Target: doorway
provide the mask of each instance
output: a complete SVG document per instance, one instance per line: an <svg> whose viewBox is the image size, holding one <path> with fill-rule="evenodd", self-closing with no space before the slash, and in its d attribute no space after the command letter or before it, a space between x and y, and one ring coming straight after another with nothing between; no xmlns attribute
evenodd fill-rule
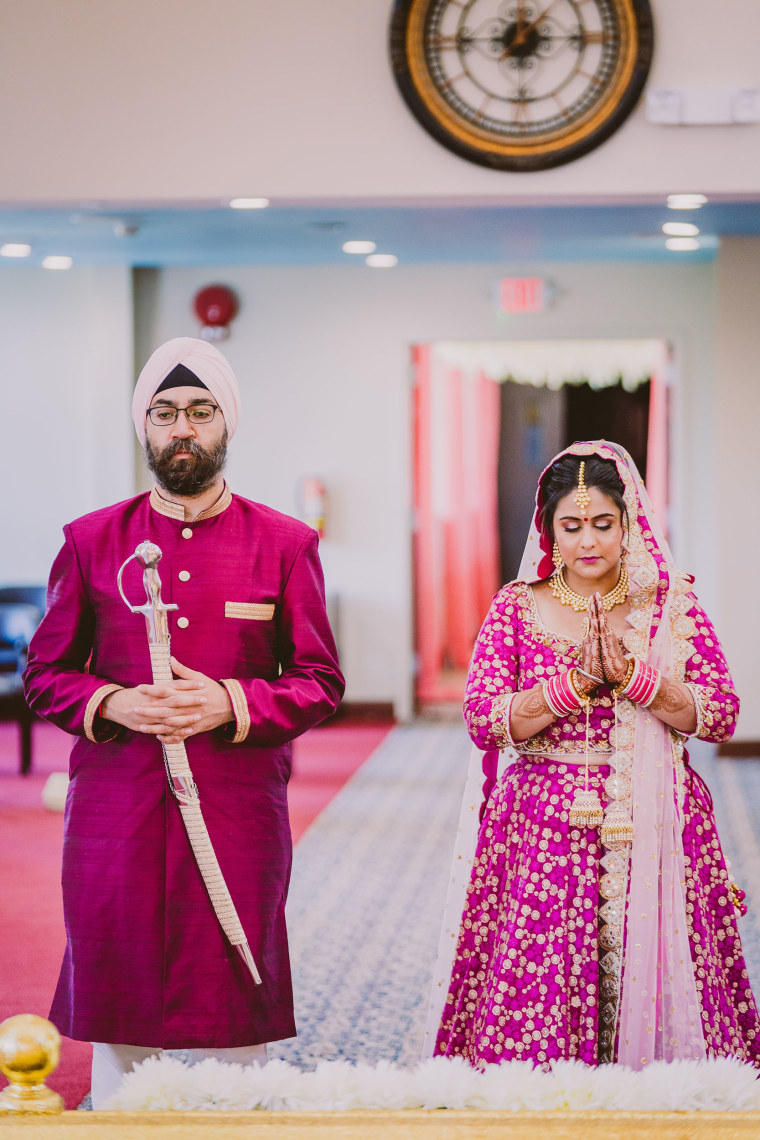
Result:
<svg viewBox="0 0 760 1140"><path fill-rule="evenodd" d="M626 447L645 476L652 500L667 530L669 503L668 445L673 371L668 345L662 340L439 342L414 347L414 494L413 565L415 621L415 706L418 711L439 712L460 707L472 647L491 600L501 584L516 577L533 511L538 476L554 455L576 439L611 438Z"/></svg>

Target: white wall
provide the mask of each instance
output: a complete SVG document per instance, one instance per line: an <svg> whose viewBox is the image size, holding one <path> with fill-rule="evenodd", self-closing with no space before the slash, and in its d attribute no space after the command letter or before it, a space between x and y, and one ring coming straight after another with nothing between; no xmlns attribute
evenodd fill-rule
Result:
<svg viewBox="0 0 760 1140"><path fill-rule="evenodd" d="M677 517L679 565L697 574L697 589L718 627L745 702L738 737L760 738L760 715L751 701L759 680L755 656L760 620L737 584L737 565L750 575L760 556L752 503L755 438L760 413L754 363L760 358L757 323L760 240L734 239L725 242L717 265L548 265L523 267L549 276L561 288L557 304L541 317L499 318L492 308L493 283L504 269L498 266L401 267L385 273L358 266L304 269L276 268L173 269L142 276L150 311L141 306L140 365L152 346L171 336L197 332L189 307L195 289L217 278L236 288L243 304L225 348L242 382L245 413L231 452L230 479L236 491L295 514L297 481L306 472L323 476L330 493L330 519L322 549L329 591L340 595L344 662L351 700L393 701L402 717L410 712L411 682L410 502L411 488L409 345L435 339L664 337L675 343L682 366L674 468L679 492ZM131 275L121 268L77 268L62 274L11 263L0 268L0 383L7 410L0 465L4 490L0 581L44 581L60 541L60 526L72 517L132 494L134 486L130 393L133 376Z"/></svg>
<svg viewBox="0 0 760 1140"><path fill-rule="evenodd" d="M4 411L0 467L3 495L0 543L0 583L46 582L52 561L62 542L61 527L67 520L132 494L130 396L133 369L130 272L123 268L76 268L62 273L8 262L0 266L0 382Z"/></svg>
<svg viewBox="0 0 760 1140"><path fill-rule="evenodd" d="M235 491L293 514L296 508L295 487L304 472L323 476L331 498L328 534L322 546L328 589L341 597L343 661L350 700L393 700L401 716L410 713L412 637L410 579L411 435L409 345L430 340L563 337L664 337L678 344L682 366L682 421L676 463L682 489L679 561L698 575L700 593L712 613L718 607L714 536L704 525L705 516L714 519L713 473L715 469L713 374L714 266L584 265L536 266L559 285L562 295L553 309L541 316L504 319L494 313L493 286L503 269L497 266L400 267L392 271L369 271L364 267L167 269L159 274L153 335L157 343L172 336L195 333L189 304L196 289L214 279L230 284L241 297L241 312L224 347L242 383L243 418L232 446L229 478Z"/></svg>
<svg viewBox="0 0 760 1140"><path fill-rule="evenodd" d="M212 200L235 194L263 194L280 199L554 199L657 195L678 189L755 194L760 187L760 125L720 127L665 127L648 124L641 104L612 139L580 161L546 172L514 174L488 171L455 156L433 141L409 113L394 84L388 58L389 0L293 0L289 3L237 0L0 0L3 32L0 47L0 152L3 156L2 200L18 202L116 200ZM650 85L757 85L760 5L746 0L652 0L656 26L656 52Z"/></svg>
<svg viewBox="0 0 760 1140"><path fill-rule="evenodd" d="M718 262L718 297L716 343L716 387L719 398L715 432L718 449L718 462L714 472L718 509L716 518L709 514L694 521L711 537L718 567L721 602L721 621L719 630L742 702L738 738L760 740L760 657L760 613L756 591L760 561L760 512L758 508L758 431L760 423L760 321L760 238L747 239L727 239L722 245Z"/></svg>

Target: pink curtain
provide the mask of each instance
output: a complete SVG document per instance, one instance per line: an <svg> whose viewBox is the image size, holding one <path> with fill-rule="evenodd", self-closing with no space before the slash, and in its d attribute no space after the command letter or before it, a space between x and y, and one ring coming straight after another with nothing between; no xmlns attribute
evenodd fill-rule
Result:
<svg viewBox="0 0 760 1140"><path fill-rule="evenodd" d="M664 344L661 363L653 371L650 380L650 396L648 426L647 465L645 483L652 504L666 537L670 535L669 514L669 485L670 481L669 460L670 389L667 380L668 361Z"/></svg>
<svg viewBox="0 0 760 1140"><path fill-rule="evenodd" d="M500 394L498 384L478 370L469 371L445 364L428 345L415 349L415 492L416 526L414 551L415 567L416 645L418 660L417 699L428 702L462 698L464 676L475 638L499 582L499 556L497 500Z"/></svg>
<svg viewBox="0 0 760 1140"><path fill-rule="evenodd" d="M413 543L414 592L415 602L415 644L417 659L417 695L420 700L434 699L427 694L434 692L442 661L442 636L439 586L440 560L436 548L436 529L433 516L432 469L430 347L424 344L412 350L415 375L413 414L414 426L414 498L415 520Z"/></svg>

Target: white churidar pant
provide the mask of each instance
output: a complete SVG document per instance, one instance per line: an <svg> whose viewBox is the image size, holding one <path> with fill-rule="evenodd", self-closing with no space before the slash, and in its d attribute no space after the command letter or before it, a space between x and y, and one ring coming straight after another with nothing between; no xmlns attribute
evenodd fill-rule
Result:
<svg viewBox="0 0 760 1140"><path fill-rule="evenodd" d="M97 1111L118 1090L125 1075L148 1057L161 1055L162 1049L129 1045L93 1043L92 1082L92 1108ZM264 1065L267 1061L267 1044L260 1044L246 1047L211 1049L194 1048L182 1051L188 1055L190 1064L195 1064L208 1058L214 1058L222 1062L231 1063L247 1066L255 1064Z"/></svg>

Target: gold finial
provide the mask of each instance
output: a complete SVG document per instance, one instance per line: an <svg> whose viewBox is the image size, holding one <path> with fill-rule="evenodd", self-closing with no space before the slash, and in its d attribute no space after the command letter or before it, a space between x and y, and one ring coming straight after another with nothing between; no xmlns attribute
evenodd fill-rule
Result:
<svg viewBox="0 0 760 1140"><path fill-rule="evenodd" d="M590 495L585 483L585 461L581 461L579 469L578 486L575 496L575 504L583 511L587 510L591 500Z"/></svg>
<svg viewBox="0 0 760 1140"><path fill-rule="evenodd" d="M45 1078L57 1067L60 1056L61 1037L54 1025L42 1017L31 1014L19 1014L0 1022L0 1070L11 1083L0 1092L0 1115L9 1113L28 1114L56 1114L64 1111L64 1103L59 1094L47 1088Z"/></svg>

